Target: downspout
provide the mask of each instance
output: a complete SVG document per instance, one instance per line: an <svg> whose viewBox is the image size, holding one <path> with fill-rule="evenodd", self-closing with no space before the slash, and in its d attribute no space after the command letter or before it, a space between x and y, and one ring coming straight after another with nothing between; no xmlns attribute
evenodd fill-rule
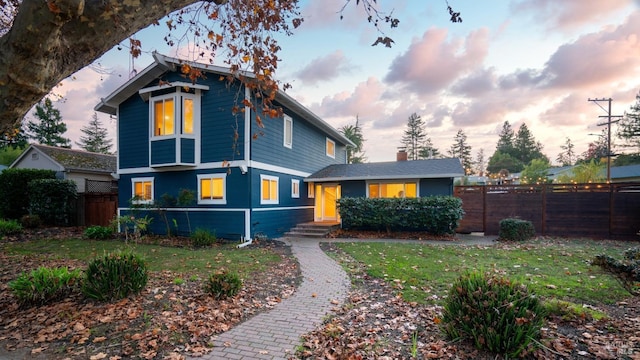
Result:
<svg viewBox="0 0 640 360"><path fill-rule="evenodd" d="M251 110L249 106L245 106L244 131L244 160L247 165L248 187L248 209L245 210L245 235L241 243L236 247L242 248L252 244L253 238L251 231L251 220L252 198L252 192L251 179L252 173L250 165L251 163ZM251 100L251 94L249 89L245 86L245 98L249 103Z"/></svg>

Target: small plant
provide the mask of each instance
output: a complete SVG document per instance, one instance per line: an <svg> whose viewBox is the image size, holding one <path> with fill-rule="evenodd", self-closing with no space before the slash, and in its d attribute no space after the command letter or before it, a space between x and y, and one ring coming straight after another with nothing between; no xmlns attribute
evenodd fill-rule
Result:
<svg viewBox="0 0 640 360"><path fill-rule="evenodd" d="M524 220L512 218L508 218L500 221L499 228L499 237L501 240L512 241L525 241L530 239L535 236L535 230L533 225L531 221Z"/></svg>
<svg viewBox="0 0 640 360"><path fill-rule="evenodd" d="M628 292L633 295L640 295L640 247L635 247L626 250L623 254L624 258L622 261L619 260L607 255L597 255L592 261L592 265L600 266L603 270L613 275Z"/></svg>
<svg viewBox="0 0 640 360"><path fill-rule="evenodd" d="M21 233L23 229L22 225L21 225L15 220L6 220L0 219L0 236L13 235L15 235Z"/></svg>
<svg viewBox="0 0 640 360"><path fill-rule="evenodd" d="M184 284L185 282L185 280L183 278L177 277L175 279L174 277L173 283L174 285L178 285L179 286Z"/></svg>
<svg viewBox="0 0 640 360"><path fill-rule="evenodd" d="M147 267L145 261L138 255L127 251L107 254L102 257L94 259L89 265L85 273L85 277L82 289L83 294L87 297L101 301L115 300L124 298L132 294L137 294L146 286L148 279Z"/></svg>
<svg viewBox="0 0 640 360"><path fill-rule="evenodd" d="M41 226L42 225L42 221L40 217L41 216L35 215L23 215L20 220L20 224L25 228L37 228Z"/></svg>
<svg viewBox="0 0 640 360"><path fill-rule="evenodd" d="M540 329L544 321L545 311L541 301L535 296L529 292L526 286L492 274L484 274L477 272L470 272L461 276L454 282L444 306L441 329L450 339L471 339L476 347L512 357L516 357L525 353L534 339L539 336Z"/></svg>
<svg viewBox="0 0 640 360"><path fill-rule="evenodd" d="M215 233L211 233L208 229L197 228L191 235L192 246L197 248L202 247L207 247L213 245L217 240Z"/></svg>
<svg viewBox="0 0 640 360"><path fill-rule="evenodd" d="M8 285L21 304L30 306L33 305L43 305L66 297L79 287L80 282L82 275L79 269L70 271L65 267L53 268L41 267L28 273L23 273L15 280L10 282Z"/></svg>
<svg viewBox="0 0 640 360"><path fill-rule="evenodd" d="M566 301L556 299L552 299L544 302L544 306L549 317L550 316L557 316L566 321L581 320L587 319L588 320L594 319L595 320L600 320L606 318L607 314L594 308L581 305Z"/></svg>
<svg viewBox="0 0 640 360"><path fill-rule="evenodd" d="M109 239L113 237L114 233L112 227L98 226L93 226L86 228L83 234L85 238L94 239Z"/></svg>
<svg viewBox="0 0 640 360"><path fill-rule="evenodd" d="M205 292L213 296L215 299L220 300L230 297L234 297L240 290L242 286L242 281L237 273L229 272L225 270L220 270L212 274L211 274L205 284L204 288Z"/></svg>

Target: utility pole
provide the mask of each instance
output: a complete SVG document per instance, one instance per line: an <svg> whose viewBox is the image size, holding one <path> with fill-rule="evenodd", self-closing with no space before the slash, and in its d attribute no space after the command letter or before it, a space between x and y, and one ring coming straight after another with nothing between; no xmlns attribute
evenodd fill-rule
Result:
<svg viewBox="0 0 640 360"><path fill-rule="evenodd" d="M598 123L597 126L607 125L607 183L611 183L611 159L612 155L611 148L611 127L612 123L617 123L624 116L620 115L611 115L611 110L612 98L593 98L595 99L589 98L588 101L593 102L608 114L605 116L597 116L600 118L607 118L607 121L602 123ZM606 109L598 103L604 101L608 102L608 108ZM612 120L612 118L616 118L617 120Z"/></svg>

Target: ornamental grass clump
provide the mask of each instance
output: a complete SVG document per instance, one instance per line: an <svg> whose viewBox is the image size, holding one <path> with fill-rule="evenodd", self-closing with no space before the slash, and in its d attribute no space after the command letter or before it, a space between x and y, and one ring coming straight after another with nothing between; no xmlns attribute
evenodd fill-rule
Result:
<svg viewBox="0 0 640 360"><path fill-rule="evenodd" d="M97 226L91 226L85 229L83 233L84 237L90 239L96 239L101 240L112 239L114 236L114 231L112 227L108 227L96 225Z"/></svg>
<svg viewBox="0 0 640 360"><path fill-rule="evenodd" d="M85 277L82 289L83 294L90 298L101 301L106 301L122 299L132 294L137 294L141 292L147 284L148 278L148 271L145 261L138 255L128 251L121 251L107 254L102 257L94 259L89 265L85 273Z"/></svg>
<svg viewBox="0 0 640 360"><path fill-rule="evenodd" d="M24 230L23 229L22 225L15 220L8 220L0 219L0 237L7 235L15 235L20 233Z"/></svg>
<svg viewBox="0 0 640 360"><path fill-rule="evenodd" d="M237 273L231 272L224 270L220 270L212 274L211 274L205 283L204 288L205 292L212 296L217 300L222 300L237 295L242 287L242 281Z"/></svg>
<svg viewBox="0 0 640 360"><path fill-rule="evenodd" d="M196 248L207 247L211 246L217 242L217 238L215 234L206 229L197 228L195 232L191 234L191 238L192 246Z"/></svg>
<svg viewBox="0 0 640 360"><path fill-rule="evenodd" d="M545 312L543 305L540 300L529 291L526 286L492 274L484 274L477 272L470 272L461 276L455 281L444 306L441 329L452 340L470 339L478 349L486 350L512 357L517 357L527 352L535 339L539 336L540 329L544 322Z"/></svg>
<svg viewBox="0 0 640 360"><path fill-rule="evenodd" d="M8 284L9 288L18 299L21 305L27 306L42 305L53 302L57 300L65 298L79 288L82 278L81 270L77 269L72 271L65 267L52 268L44 267L40 267L28 273L24 272L16 279Z"/></svg>

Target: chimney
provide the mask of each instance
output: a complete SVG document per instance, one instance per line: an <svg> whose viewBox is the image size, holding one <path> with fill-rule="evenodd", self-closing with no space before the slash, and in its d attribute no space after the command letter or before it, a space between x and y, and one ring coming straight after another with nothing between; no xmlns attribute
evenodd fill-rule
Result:
<svg viewBox="0 0 640 360"><path fill-rule="evenodd" d="M397 153L397 161L406 161L408 160L408 156L407 152L403 149L400 149Z"/></svg>

